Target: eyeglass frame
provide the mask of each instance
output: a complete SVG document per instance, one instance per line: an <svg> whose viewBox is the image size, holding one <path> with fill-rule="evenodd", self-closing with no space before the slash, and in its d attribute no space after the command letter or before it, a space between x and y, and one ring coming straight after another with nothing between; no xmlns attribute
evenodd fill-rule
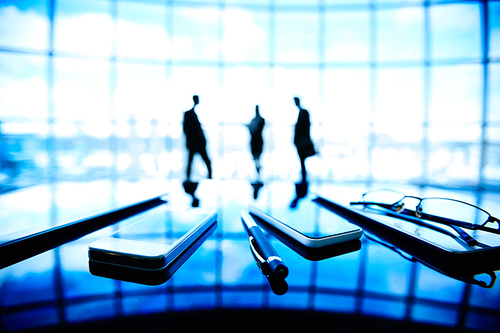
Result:
<svg viewBox="0 0 500 333"><path fill-rule="evenodd" d="M447 225L461 227L473 230L479 230L497 234L500 234L500 219L494 217L487 211L475 205L459 200L440 197L425 197L423 198L415 196L411 196L400 193L404 196L399 200L392 204L381 203L377 202L365 202L361 201L355 202L350 202L351 205L361 205L365 206L374 205L385 208L397 213L419 218ZM422 201L428 199L439 199L452 201L470 206L483 212L489 217L483 224L477 224L465 222L434 215L418 212L419 208L421 209ZM405 205L402 201L407 198L411 198L419 201L415 211L405 208ZM499 225L499 229L484 226L491 222L495 222ZM363 193L362 198L367 194L375 191ZM397 191L391 191L398 193Z"/></svg>

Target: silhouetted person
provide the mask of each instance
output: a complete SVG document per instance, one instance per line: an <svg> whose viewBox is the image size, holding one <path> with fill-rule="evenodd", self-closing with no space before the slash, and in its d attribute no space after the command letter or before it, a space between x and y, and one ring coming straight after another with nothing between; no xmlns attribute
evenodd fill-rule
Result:
<svg viewBox="0 0 500 333"><path fill-rule="evenodd" d="M212 178L212 174L211 163L206 151L206 141L201 125L195 112L195 108L199 103L199 98L196 94L193 97L194 104L192 108L184 113L183 126L183 130L186 136L186 145L189 153L187 169L186 174L188 182L190 180L191 172L191 167L192 163L195 153L199 153L205 163L207 167L208 173L208 178Z"/></svg>
<svg viewBox="0 0 500 333"><path fill-rule="evenodd" d="M262 133L265 123L265 119L261 117L259 110L259 106L256 104L255 116L247 126L248 126L251 136L250 144L251 148L251 152L253 157L258 178L257 181L251 184L254 190L253 197L257 200L259 190L263 187L263 183L260 180L260 169L261 171L260 157L262 153L263 147L263 140Z"/></svg>
<svg viewBox="0 0 500 333"><path fill-rule="evenodd" d="M255 167L258 174L260 174L261 165L260 162L260 157L262 153L263 147L263 140L262 133L265 123L265 119L261 117L259 110L259 106L256 104L255 114L254 118L253 118L248 126L251 136L250 144L251 146L251 152L255 163Z"/></svg>
<svg viewBox="0 0 500 333"><path fill-rule="evenodd" d="M300 160L302 176L302 182L306 181L307 174L305 164L305 159L316 154L313 144L310 137L310 120L308 111L304 109L300 106L300 101L298 97L294 97L295 103L299 110L298 119L295 128L294 143L297 149Z"/></svg>

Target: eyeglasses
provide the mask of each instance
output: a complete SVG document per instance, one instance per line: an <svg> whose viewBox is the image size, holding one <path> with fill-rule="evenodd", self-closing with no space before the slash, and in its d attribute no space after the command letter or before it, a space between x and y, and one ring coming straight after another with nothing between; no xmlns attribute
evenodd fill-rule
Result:
<svg viewBox="0 0 500 333"><path fill-rule="evenodd" d="M461 201L453 199L435 197L423 198L412 196L408 196L402 193L391 190L377 190L363 194L360 201L350 203L351 205L376 206L397 214L390 215L392 216L403 215L410 216L450 226L457 231L464 240L470 245L477 245L477 243L473 238L458 227L474 230L480 230L500 234L500 220L492 216L484 210L471 204ZM406 209L403 200L412 199L416 200L415 210ZM496 224L496 228L489 226L485 226L490 223Z"/></svg>

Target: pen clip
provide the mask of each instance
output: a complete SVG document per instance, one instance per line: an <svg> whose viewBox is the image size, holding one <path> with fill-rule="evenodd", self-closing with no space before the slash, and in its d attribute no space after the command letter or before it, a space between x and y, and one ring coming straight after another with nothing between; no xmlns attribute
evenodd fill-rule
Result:
<svg viewBox="0 0 500 333"><path fill-rule="evenodd" d="M249 241L250 247L252 254L253 255L257 265L263 274L267 276L270 274L270 269L268 263L260 254L254 245L255 241L253 236L249 236Z"/></svg>

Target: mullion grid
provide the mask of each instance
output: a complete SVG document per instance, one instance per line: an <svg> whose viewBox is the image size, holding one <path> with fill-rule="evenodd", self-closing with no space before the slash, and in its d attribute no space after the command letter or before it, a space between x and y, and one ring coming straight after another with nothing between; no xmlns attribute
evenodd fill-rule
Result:
<svg viewBox="0 0 500 333"><path fill-rule="evenodd" d="M429 147L428 136L428 121L430 86L430 74L432 66L430 54L430 40L431 36L429 14L430 1L425 1L423 5L425 9L424 30L425 49L424 64L424 135L422 146L424 151L422 185L428 184L429 180L427 172ZM51 134L48 139L48 147L50 159L51 173L50 183L54 184L57 180L57 167L55 161L55 137L54 133L55 119L52 95L54 87L54 43L53 45L55 0L49 0L50 35L49 58L47 72L47 80L49 92L49 116L47 120ZM489 31L488 22L488 5L487 1L481 1L482 14L481 21L483 36L483 44L481 62L483 67L482 122L481 126L482 132L481 147L480 186L484 179L483 171L485 162L486 147L487 143L485 135L486 129L487 100L488 88L488 66L490 62L488 56ZM372 0L369 8L371 32L370 39L370 97L372 106L371 112L373 116L373 107L375 98L377 69L380 65L376 58L376 49L377 45L376 36L376 14L379 9ZM324 95L322 79L325 67L325 24L324 20L327 9L321 0L318 10L320 14L318 41L318 59L320 98ZM271 84L273 79L273 69L276 64L275 53L276 29L276 6L273 0L269 0L269 57L267 65L269 69ZM371 156L376 143L374 137L372 120L370 124L370 137L368 150L369 158L369 172L368 183L373 181ZM222 22L219 18L219 60L218 64L221 82L223 81L225 68L227 64L224 60L220 47L222 35L220 31ZM112 95L116 85L116 48L113 47L112 63L110 76L112 77L110 91ZM115 142L111 147L112 153L115 157L112 178L117 179L116 162L117 147ZM116 11L117 1L112 1L112 16L115 23L115 35L112 41L116 42ZM116 140L116 113L112 112L113 117L112 121L114 133L109 140ZM461 307L467 307L470 290L469 287L462 300ZM362 296L364 279L361 279L356 295ZM223 0L218 2L219 16L224 9ZM166 64L166 71L170 70L173 65L170 59ZM62 286L58 286L58 296L63 299ZM408 296L409 299L415 299L414 288ZM171 7L178 5L169 0L165 5ZM219 279L222 262L220 260L217 268ZM415 277L414 268L410 277L414 281ZM58 303L63 307L66 302L62 301ZM460 326L464 325L465 321L461 319ZM60 308L59 313L63 314L64 310ZM366 259L362 266L368 265ZM218 280L218 284L222 286L222 282ZM121 296L121 292L117 291L117 295ZM56 261L60 264L60 258ZM62 281L58 279L58 285ZM64 316L60 319L64 322ZM407 312L408 317L411 312Z"/></svg>

